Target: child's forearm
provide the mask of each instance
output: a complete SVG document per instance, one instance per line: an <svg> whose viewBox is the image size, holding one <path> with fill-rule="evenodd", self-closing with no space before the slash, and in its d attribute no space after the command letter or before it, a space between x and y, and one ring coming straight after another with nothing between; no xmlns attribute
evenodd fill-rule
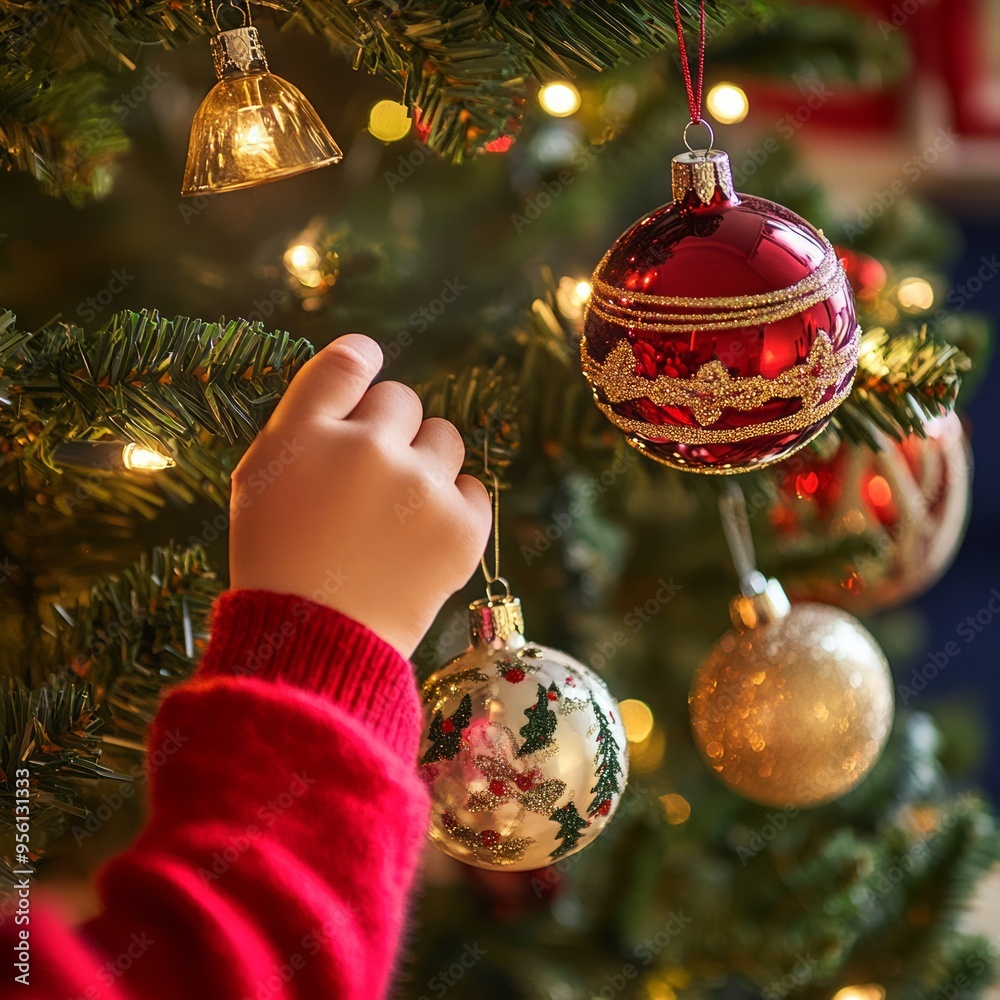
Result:
<svg viewBox="0 0 1000 1000"><path fill-rule="evenodd" d="M101 882L104 912L84 929L100 953L93 966L72 980L73 996L165 998L202 997L223 1000L336 997L340 1000L381 997L391 974L405 906L426 825L426 795L413 767L419 735L419 705L409 663L372 633L334 611L297 598L244 590L225 595L218 605L211 643L197 677L167 697L157 718L151 743L151 817L136 845L108 865ZM136 958L114 965L131 948ZM36 968L55 960L39 955Z"/></svg>

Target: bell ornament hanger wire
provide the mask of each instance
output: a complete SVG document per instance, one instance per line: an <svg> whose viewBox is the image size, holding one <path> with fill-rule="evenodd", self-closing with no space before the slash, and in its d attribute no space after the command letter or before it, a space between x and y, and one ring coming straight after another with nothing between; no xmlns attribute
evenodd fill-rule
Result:
<svg viewBox="0 0 1000 1000"><path fill-rule="evenodd" d="M215 0L209 0L209 7L217 33L210 40L218 81L196 112L193 122L181 194L186 197L232 191L263 184L339 162L343 155L311 104L296 87L271 73L257 30L253 25L249 3L229 3L243 18L243 26L227 30L220 28Z"/></svg>

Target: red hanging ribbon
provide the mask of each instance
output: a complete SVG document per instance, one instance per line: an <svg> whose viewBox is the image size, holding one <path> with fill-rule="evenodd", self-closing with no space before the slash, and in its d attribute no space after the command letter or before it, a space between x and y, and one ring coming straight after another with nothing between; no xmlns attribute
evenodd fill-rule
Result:
<svg viewBox="0 0 1000 1000"><path fill-rule="evenodd" d="M698 54L698 65L697 88L693 85L683 30L683 23L679 0L674 0L677 36L682 70L690 111L691 121L696 124L702 121L701 113L703 92L706 31L706 19L705 0L700 0L700 32Z"/></svg>

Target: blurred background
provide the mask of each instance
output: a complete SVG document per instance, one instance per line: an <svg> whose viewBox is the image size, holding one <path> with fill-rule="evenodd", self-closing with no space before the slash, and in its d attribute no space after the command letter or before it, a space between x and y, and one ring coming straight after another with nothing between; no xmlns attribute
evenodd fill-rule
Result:
<svg viewBox="0 0 1000 1000"><path fill-rule="evenodd" d="M792 595L832 601L862 616L889 656L897 683L898 718L892 745L874 775L842 802L798 814L753 866L733 854L768 818L715 783L697 758L686 723L686 691L694 668L727 626L727 602L737 589L707 484L639 462L550 545L544 531L611 461L612 434L589 409L535 410L512 434L504 500L505 574L524 601L529 635L592 664L630 706L633 790L608 836L562 867L526 877L478 872L429 853L416 931L401 972L400 996L588 998L618 993L651 998L784 996L846 1000L936 997L983 947L1000 954L1000 893L988 801L1000 797L1000 677L995 669L1000 632L1000 539L994 513L1000 504L990 331L1000 313L1000 6L993 0L862 0L835 4L734 4L746 17L710 30L706 75L708 117L733 163L737 189L780 201L823 228L846 260L867 327L925 324L973 358L957 404L974 461L970 512L961 433L902 450L903 465L852 452L850 466L833 438L822 439L805 464L751 481L767 497L766 516L752 518L763 568L780 576ZM632 220L670 199L669 166L688 116L674 49L599 75L567 75L530 88L520 125L460 167L437 158L388 80L356 72L319 37L274 23L263 10L257 20L273 71L304 91L345 153L343 163L261 188L190 200L179 196L192 115L215 80L207 44L201 39L170 52L149 45L135 70L117 75L116 113L130 144L104 168L102 197L71 202L44 194L24 172L0 177L0 302L29 330L57 319L95 329L119 309L155 309L168 316L245 317L321 345L351 329L382 342L386 377L420 383L504 359L515 373L547 322L573 342L596 261ZM172 501L110 543L81 537L73 559L102 566L122 564L157 539L196 537L215 507ZM140 803L121 811L98 838L52 850L48 876L89 909L92 866L131 838L142 815ZM423 675L465 646L462 606L479 584L449 606L415 660ZM613 656L601 644L609 629L657 592L663 578L680 582L681 591ZM612 980L677 909L694 915L698 930L666 939L624 991ZM929 836L929 854L897 885L885 876ZM983 794L969 819L947 822L965 793ZM956 640L962 652L930 673L927 659ZM990 978L982 973L969 986L947 996L984 995ZM487 950L471 967L459 961L472 939ZM216 567L225 566L225 537L208 545ZM855 477L861 499L848 511L847 477ZM112 134L95 120L95 146Z"/></svg>

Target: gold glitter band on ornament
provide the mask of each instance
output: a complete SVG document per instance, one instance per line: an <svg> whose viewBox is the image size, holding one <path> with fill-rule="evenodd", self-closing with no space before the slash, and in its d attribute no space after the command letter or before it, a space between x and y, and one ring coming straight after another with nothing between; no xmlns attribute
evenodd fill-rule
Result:
<svg viewBox="0 0 1000 1000"><path fill-rule="evenodd" d="M616 287L598 278L593 279L593 292L586 308L609 322L657 332L686 333L702 330L727 329L763 325L794 316L847 288L847 278L833 247L823 236L826 252L818 267L795 285L769 292L750 295L722 297L686 297L653 295ZM671 308L689 310L677 313L665 311ZM635 306L654 306L654 310L643 310ZM594 274L599 274L603 268L600 264Z"/></svg>
<svg viewBox="0 0 1000 1000"><path fill-rule="evenodd" d="M601 410L618 428L651 438L670 440L685 444L731 443L770 434L800 430L830 415L849 394L858 360L857 336L837 352L826 332L819 332L805 361L789 368L770 380L763 376L733 377L718 359L704 363L692 378L685 379L662 376L652 379L635 375L636 358L627 339L619 342L602 364L590 356L585 339L581 344L582 368L593 388L602 390L609 403L594 395ZM688 408L701 426L657 425L624 417L613 411L612 405L646 399L658 406L678 406ZM721 418L723 410L753 411L773 399L801 398L802 406L796 413L776 420L730 429L708 429ZM850 376L849 383L829 400L823 401L824 394ZM835 330L836 339L842 339L843 328Z"/></svg>

